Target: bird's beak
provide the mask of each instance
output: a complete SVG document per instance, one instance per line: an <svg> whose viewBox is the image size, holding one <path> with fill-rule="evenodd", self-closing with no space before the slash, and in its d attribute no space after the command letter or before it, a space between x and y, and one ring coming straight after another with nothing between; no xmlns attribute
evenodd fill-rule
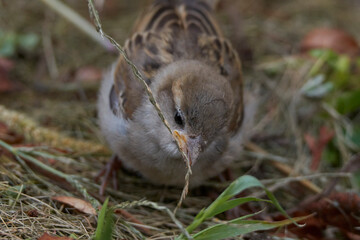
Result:
<svg viewBox="0 0 360 240"><path fill-rule="evenodd" d="M180 147L182 151L186 154L190 162L191 166L195 164L195 163L198 158L201 151L201 136L189 136L180 131L174 130L173 132L174 136L178 141L180 143Z"/></svg>

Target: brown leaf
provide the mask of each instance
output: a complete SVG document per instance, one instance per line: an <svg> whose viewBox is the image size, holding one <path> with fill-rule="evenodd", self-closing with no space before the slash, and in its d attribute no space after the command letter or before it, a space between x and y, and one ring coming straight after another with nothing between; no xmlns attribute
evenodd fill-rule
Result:
<svg viewBox="0 0 360 240"><path fill-rule="evenodd" d="M37 209L33 209L26 212L26 214L30 217L38 217L39 215L39 213Z"/></svg>
<svg viewBox="0 0 360 240"><path fill-rule="evenodd" d="M324 28L317 28L308 33L303 39L301 43L301 52L307 52L313 49L329 49L334 51L340 54L346 54L351 56L355 56L360 54L360 49L359 45L354 37L340 29Z"/></svg>
<svg viewBox="0 0 360 240"><path fill-rule="evenodd" d="M52 236L46 233L45 233L37 240L75 240L72 238L68 237L64 237Z"/></svg>
<svg viewBox="0 0 360 240"><path fill-rule="evenodd" d="M51 199L68 205L73 207L81 212L93 215L96 215L96 211L89 202L85 201L81 199L76 198L67 196L56 196Z"/></svg>

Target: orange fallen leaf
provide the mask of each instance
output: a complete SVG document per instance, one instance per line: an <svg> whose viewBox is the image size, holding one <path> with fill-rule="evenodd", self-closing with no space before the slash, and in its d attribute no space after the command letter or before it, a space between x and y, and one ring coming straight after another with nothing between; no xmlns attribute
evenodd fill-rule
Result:
<svg viewBox="0 0 360 240"><path fill-rule="evenodd" d="M304 52L314 49L330 49L340 54L346 54L351 56L355 56L360 54L360 49L359 45L354 37L340 29L324 28L318 28L309 32L303 39L301 43L301 50Z"/></svg>
<svg viewBox="0 0 360 240"><path fill-rule="evenodd" d="M85 201L81 199L76 198L67 196L56 196L51 199L68 205L73 207L81 212L93 215L96 215L96 211L89 202Z"/></svg>
<svg viewBox="0 0 360 240"><path fill-rule="evenodd" d="M64 237L52 236L46 233L45 233L37 240L75 240L72 238L68 237Z"/></svg>

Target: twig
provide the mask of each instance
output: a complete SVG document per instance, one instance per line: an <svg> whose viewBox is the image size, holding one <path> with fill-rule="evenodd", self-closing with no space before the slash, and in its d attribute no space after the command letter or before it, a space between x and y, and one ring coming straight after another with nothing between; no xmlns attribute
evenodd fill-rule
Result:
<svg viewBox="0 0 360 240"><path fill-rule="evenodd" d="M92 25L77 13L73 10L61 2L57 0L40 0L47 5L52 9L69 21L73 24L79 29L86 34L92 39L109 51L114 51L114 50L113 46L109 43L109 41L99 36L98 34Z"/></svg>
<svg viewBox="0 0 360 240"><path fill-rule="evenodd" d="M187 194L189 185L190 175L192 174L191 169L190 162L186 154L182 151L181 147L179 140L175 136L169 124L165 118L150 88L142 76L141 73L135 65L129 58L121 46L110 36L103 32L100 20L97 11L94 6L93 0L88 0L89 11L94 21L97 30L101 36L107 38L115 47L124 58L127 63L132 69L133 72L136 77L143 85L150 101L154 107L163 123L175 140L177 146L185 161L187 168L187 172L185 176L185 184L179 201L177 207L175 210L176 213L177 208L181 205Z"/></svg>
<svg viewBox="0 0 360 240"><path fill-rule="evenodd" d="M47 20L43 26L42 33L42 42L44 50L44 54L46 63L51 79L54 80L59 77L59 73L55 56L54 51L53 45L51 39L51 37L49 33L49 25Z"/></svg>

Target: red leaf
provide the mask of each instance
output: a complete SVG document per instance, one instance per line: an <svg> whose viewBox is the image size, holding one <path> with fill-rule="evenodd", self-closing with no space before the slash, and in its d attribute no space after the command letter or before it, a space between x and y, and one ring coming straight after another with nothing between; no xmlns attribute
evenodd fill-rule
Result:
<svg viewBox="0 0 360 240"><path fill-rule="evenodd" d="M292 217L306 216L315 212L316 215L303 221L306 225L302 228L298 228L294 226L289 226L289 230L300 237L305 237L308 239L323 239L325 229L331 226L336 227L341 231L348 235L351 235L353 240L360 235L360 220L356 217L360 215L360 195L353 193L344 193L336 192L327 197L315 198L311 201L300 205L293 211L288 214ZM273 220L282 220L284 216L276 216Z"/></svg>
<svg viewBox="0 0 360 240"><path fill-rule="evenodd" d="M334 136L334 132L326 127L324 125L320 130L318 139L316 139L312 136L308 134L304 135L305 142L306 142L311 152L312 156L312 160L310 168L312 171L316 171L318 168L321 160L322 154L326 146L333 137Z"/></svg>
<svg viewBox="0 0 360 240"><path fill-rule="evenodd" d="M13 62L9 60L4 58L0 58L0 93L3 92L8 92L13 90L16 89L16 85L9 79L9 75L8 77L10 71L13 67Z"/></svg>

